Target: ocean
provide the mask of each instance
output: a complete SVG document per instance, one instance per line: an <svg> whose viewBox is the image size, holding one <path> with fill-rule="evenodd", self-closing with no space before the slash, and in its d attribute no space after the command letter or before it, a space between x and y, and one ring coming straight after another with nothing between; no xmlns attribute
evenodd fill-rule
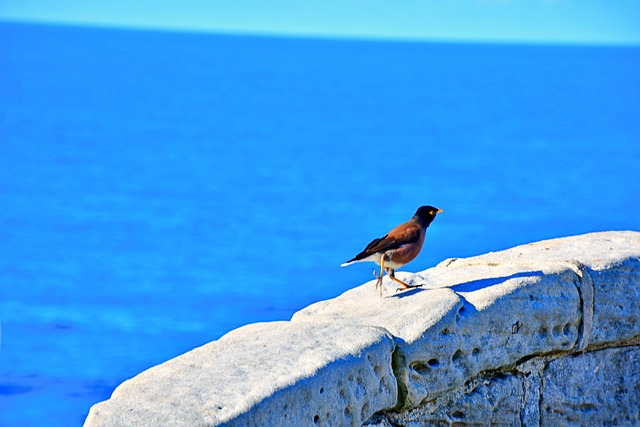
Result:
<svg viewBox="0 0 640 427"><path fill-rule="evenodd" d="M81 425L92 404L108 398L118 384L146 369L213 340L247 323L289 319L293 313L311 303L334 297L371 279L372 263L339 268L371 240L411 217L419 205L431 204L444 210L430 227L422 254L402 271L421 271L447 258L470 256L539 240L596 231L640 229L640 47L491 44L310 39L125 30L0 23L0 426Z"/></svg>

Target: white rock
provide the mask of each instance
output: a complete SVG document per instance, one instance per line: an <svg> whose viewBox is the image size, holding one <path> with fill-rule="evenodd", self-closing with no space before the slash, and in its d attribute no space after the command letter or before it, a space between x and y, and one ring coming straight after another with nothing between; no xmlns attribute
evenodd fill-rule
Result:
<svg viewBox="0 0 640 427"><path fill-rule="evenodd" d="M610 348L554 359L547 357L534 358L511 372L490 373L478 376L468 381L464 385L414 409L398 413L390 412L375 420L379 426L467 425L582 426L611 425L640 426L640 387L637 382L640 377L640 345L617 348Z"/></svg>
<svg viewBox="0 0 640 427"><path fill-rule="evenodd" d="M589 278L593 283L592 308L587 303L585 313L585 322L590 328L588 342L593 345L630 339L636 335L638 331L628 327L640 322L640 275L640 233L631 231L592 233L538 242L470 258L449 260L442 264L459 267L490 263L507 263L532 265L551 262L568 262L575 261L586 266Z"/></svg>
<svg viewBox="0 0 640 427"><path fill-rule="evenodd" d="M640 274L640 232L608 232L539 242L472 258L449 260L416 275L397 273L398 277L413 284L424 284L421 288L394 294L395 285L388 279L385 297L380 299L374 289L375 280L347 292L337 298L310 306L293 315L292 322L322 322L375 325L386 329L397 338L399 352L395 372L400 384L400 407L413 408L463 384L468 379L480 372L514 365L523 358L553 352L585 349L590 339L620 340L639 334L637 329L614 324L610 307L594 308L594 299L602 297L608 305L611 299L626 301L620 291ZM636 325L640 323L640 298L626 303L626 315L622 319ZM630 293L640 292L637 285Z"/></svg>
<svg viewBox="0 0 640 427"><path fill-rule="evenodd" d="M575 272L564 263L550 263L542 267L505 264L466 266L462 268L434 268L421 274L425 288L388 295L381 300L373 289L374 282L329 301L313 305L295 314L292 322L325 322L348 324L362 322L384 328L397 338L399 354L395 372L402 386L400 398L402 406L408 408L416 407L424 400L430 400L463 384L465 380L482 371L496 369L516 362L526 356L556 351L572 349L577 342L580 323L580 298L574 282L578 280Z"/></svg>
<svg viewBox="0 0 640 427"><path fill-rule="evenodd" d="M190 426L201 425L274 426L285 425L308 426L360 425L376 411L393 407L396 403L397 385L391 369L391 357L394 347L393 339L383 330L371 327L351 327L344 325L312 324L292 324L287 321L251 325L235 330L218 340L148 370L120 385L109 400L93 406L86 421L85 426Z"/></svg>
<svg viewBox="0 0 640 427"><path fill-rule="evenodd" d="M598 425L616 425L635 426L640 425L640 345L630 347L612 348L580 354L572 357L559 358L548 363L544 371L542 384L540 405L541 425L555 426Z"/></svg>
<svg viewBox="0 0 640 427"><path fill-rule="evenodd" d="M389 413L385 418L391 421L388 425L403 426L477 425L508 426L519 425L524 395L524 391L521 378L510 374L504 374L490 379L479 377L471 384L466 385L448 393L415 409L399 413Z"/></svg>

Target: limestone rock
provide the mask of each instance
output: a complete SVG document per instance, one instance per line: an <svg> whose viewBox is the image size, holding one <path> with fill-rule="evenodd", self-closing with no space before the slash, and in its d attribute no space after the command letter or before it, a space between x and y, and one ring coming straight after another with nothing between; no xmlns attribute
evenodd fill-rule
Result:
<svg viewBox="0 0 640 427"><path fill-rule="evenodd" d="M457 387L480 372L508 368L523 359L542 354L583 350L591 343L601 343L627 339L638 334L638 328L627 326L640 324L640 297L627 302L627 295L636 296L640 288L630 284L640 282L640 232L608 232L539 242L472 258L448 260L436 267L417 274L397 273L400 279L413 284L422 284L421 288L395 293L395 283L384 281L388 288L383 299L378 298L373 281L333 299L309 306L293 316L292 322L360 323L382 327L395 336L398 343L395 370L400 385L399 408L409 409L436 398ZM613 310L624 300L624 317ZM600 308L600 298L606 306ZM624 328L621 321L628 322Z"/></svg>
<svg viewBox="0 0 640 427"><path fill-rule="evenodd" d="M376 295L373 282L344 294L339 298L313 305L295 314L292 322L328 322L339 324L363 322L384 328L397 337L398 351L395 373L401 385L400 407L412 408L459 386L479 372L514 364L525 356L573 349L578 339L580 324L580 298L574 282L579 279L573 269L562 263L550 263L541 267L506 264L467 266L463 268L435 268L422 273L419 280L424 284L422 288L399 293L388 293L382 300Z"/></svg>
<svg viewBox="0 0 640 427"><path fill-rule="evenodd" d="M233 331L222 338L148 370L120 385L109 400L93 406L86 421L85 426L178 426L183 425L276 426L285 425L308 426L360 425L377 411L396 405L397 387L391 368L391 356L395 346L391 337L380 328L338 326L323 324L292 324L287 321L250 325Z"/></svg>
<svg viewBox="0 0 640 427"><path fill-rule="evenodd" d="M454 425L465 426L493 425L534 426L572 426L615 425L634 426L640 424L640 345L615 348L611 348L556 358L542 357L532 359L510 372L498 372L481 374L467 381L464 385L414 409L397 413L389 412L372 419L366 427L381 426Z"/></svg>
<svg viewBox="0 0 640 427"><path fill-rule="evenodd" d="M635 336L638 331L627 326L640 323L640 276L640 233L631 231L593 233L543 241L520 246L506 250L464 259L447 260L443 265L461 267L488 263L503 264L507 263L533 265L551 262L564 262L584 265L589 277L584 278L593 282L593 293L591 305L591 313L585 312L585 323L592 323L589 340L589 344L598 345L629 339Z"/></svg>
<svg viewBox="0 0 640 427"><path fill-rule="evenodd" d="M461 387L434 400L426 403L415 409L399 413L388 413L384 418L390 421L389 425L400 426L465 425L491 425L504 426L519 425L524 393L521 377L509 374L501 374L491 378L480 376Z"/></svg>
<svg viewBox="0 0 640 427"><path fill-rule="evenodd" d="M549 362L544 371L541 392L540 410L542 426L609 425L638 425L640 421L640 346L629 346L631 347L610 348L557 359Z"/></svg>

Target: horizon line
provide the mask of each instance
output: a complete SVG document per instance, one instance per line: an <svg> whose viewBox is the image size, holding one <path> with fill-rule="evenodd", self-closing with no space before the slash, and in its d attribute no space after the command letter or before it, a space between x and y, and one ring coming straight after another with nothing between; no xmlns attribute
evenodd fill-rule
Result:
<svg viewBox="0 0 640 427"><path fill-rule="evenodd" d="M222 29L180 26L140 25L53 20L33 19L27 19L0 17L0 24L62 27L84 29L135 31L226 36L321 40L336 41L348 41L404 43L467 44L538 46L612 47L640 47L640 41L580 40L572 40L516 38L507 39L486 37L482 38L419 36L395 35L397 36L365 34L333 33L285 31Z"/></svg>

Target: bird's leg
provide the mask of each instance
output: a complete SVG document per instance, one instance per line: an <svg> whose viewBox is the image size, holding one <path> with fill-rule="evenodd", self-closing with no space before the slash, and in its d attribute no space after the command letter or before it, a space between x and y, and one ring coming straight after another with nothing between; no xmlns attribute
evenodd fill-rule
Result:
<svg viewBox="0 0 640 427"><path fill-rule="evenodd" d="M395 273L393 269L389 269L391 270L388 273L389 277L394 281L402 285L404 287L402 288L398 288L396 291L413 288L419 287L421 285L410 285L406 283L395 277Z"/></svg>
<svg viewBox="0 0 640 427"><path fill-rule="evenodd" d="M372 270L373 276L377 279L376 282L376 291L381 281L379 274L376 268L373 268L373 272Z"/></svg>
<svg viewBox="0 0 640 427"><path fill-rule="evenodd" d="M383 253L380 260L380 271L379 275L376 275L377 279L376 286L377 290L379 286L380 288L380 297L382 297L382 280L385 269L384 264L385 256Z"/></svg>

